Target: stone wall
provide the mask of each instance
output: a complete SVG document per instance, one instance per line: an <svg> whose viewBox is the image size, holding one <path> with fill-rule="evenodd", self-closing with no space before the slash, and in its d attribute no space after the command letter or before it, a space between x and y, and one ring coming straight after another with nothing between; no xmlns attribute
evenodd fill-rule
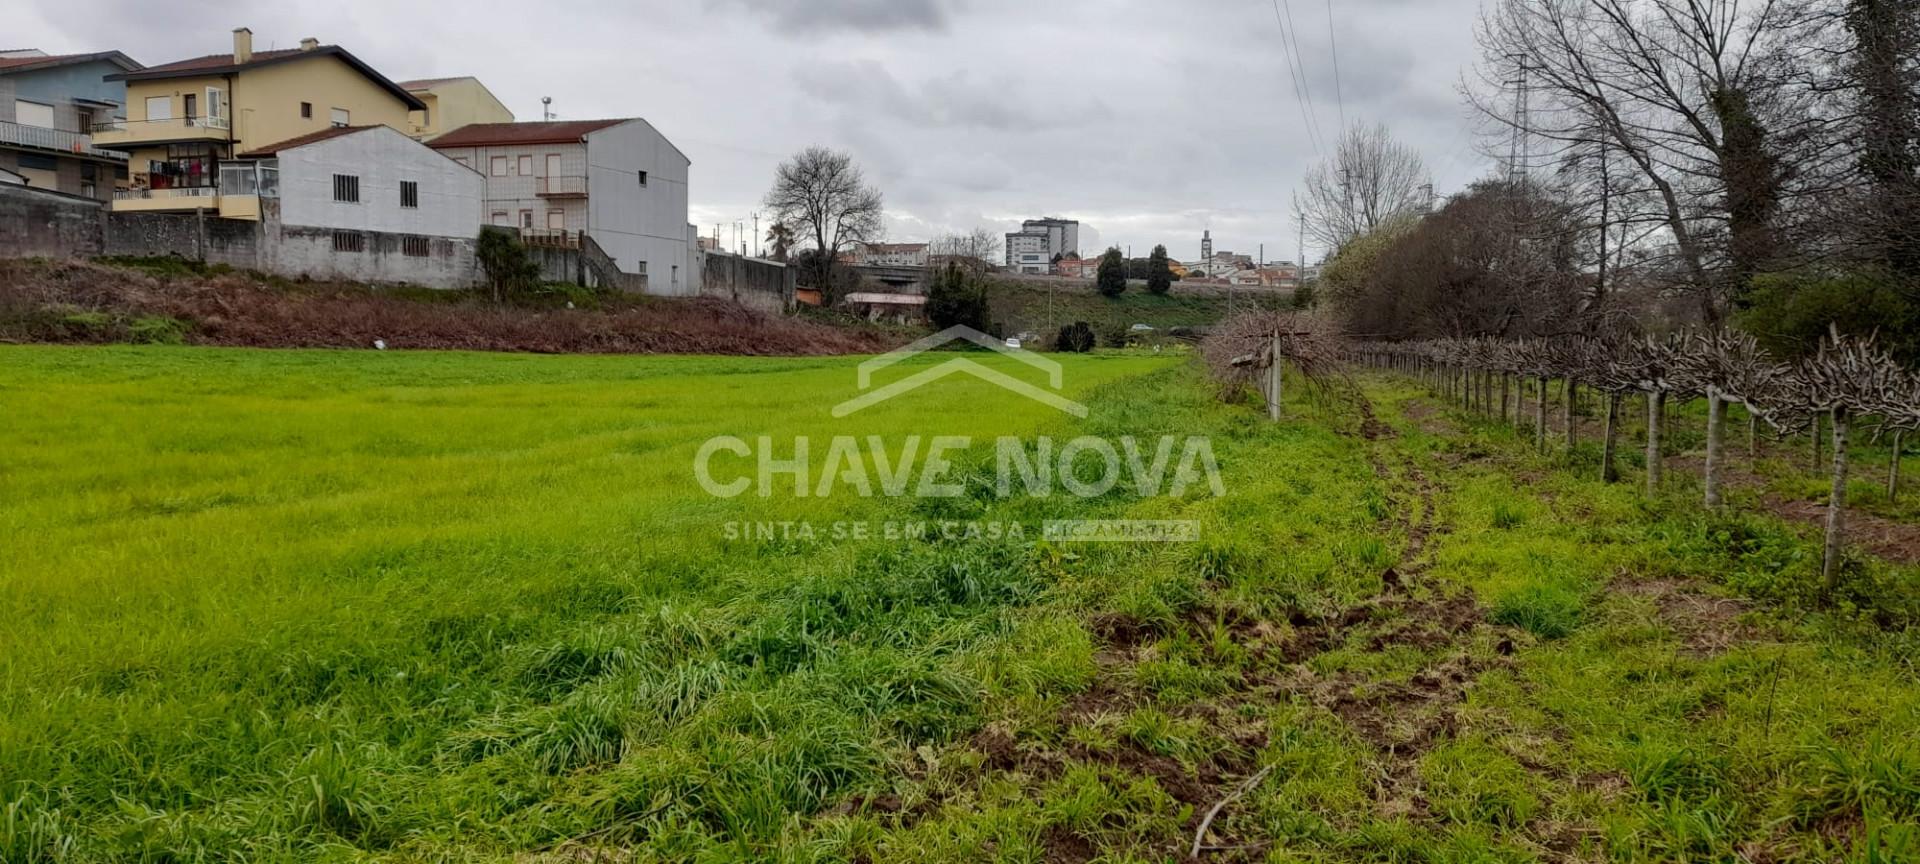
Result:
<svg viewBox="0 0 1920 864"><path fill-rule="evenodd" d="M714 252L703 252L701 295L732 300L748 307L773 314L783 314L793 311L795 302L796 273L786 265L775 262Z"/></svg>
<svg viewBox="0 0 1920 864"><path fill-rule="evenodd" d="M105 210L99 202L59 193L11 184L0 183L0 257L43 257L66 258L92 257L102 254Z"/></svg>
<svg viewBox="0 0 1920 864"><path fill-rule="evenodd" d="M187 213L108 213L104 255L150 257L172 256L295 278L372 283L401 283L444 289L469 287L481 281L473 241L467 238L424 237L424 247L415 246L410 256L406 236L384 232L289 226L279 222L271 201L263 203L263 220L258 222Z"/></svg>
<svg viewBox="0 0 1920 864"><path fill-rule="evenodd" d="M224 264L239 269L275 272L263 258L265 242L263 223L228 219L196 213L117 212L107 214L104 253L109 256L148 257L174 256L214 264Z"/></svg>

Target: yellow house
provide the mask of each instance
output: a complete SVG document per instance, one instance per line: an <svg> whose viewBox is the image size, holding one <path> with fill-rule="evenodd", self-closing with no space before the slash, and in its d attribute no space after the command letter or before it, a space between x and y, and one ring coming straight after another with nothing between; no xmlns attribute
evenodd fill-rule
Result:
<svg viewBox="0 0 1920 864"><path fill-rule="evenodd" d="M442 134L467 125L479 123L512 123L515 116L476 78L469 76L405 80L399 84L426 106L411 112L409 134L422 141L429 141Z"/></svg>
<svg viewBox="0 0 1920 864"><path fill-rule="evenodd" d="M388 125L404 133L410 131L409 113L426 108L420 100L342 48L304 38L298 48L255 52L249 28L233 30L233 53L200 57L109 76L126 84L126 118L94 127L93 146L129 154L129 188L115 192L114 211L220 209L220 163L242 153L333 127Z"/></svg>

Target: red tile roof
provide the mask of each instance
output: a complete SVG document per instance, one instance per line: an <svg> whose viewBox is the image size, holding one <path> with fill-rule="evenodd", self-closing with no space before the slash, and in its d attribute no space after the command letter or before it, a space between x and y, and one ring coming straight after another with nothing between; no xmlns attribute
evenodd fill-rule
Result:
<svg viewBox="0 0 1920 864"><path fill-rule="evenodd" d="M292 149L305 145L358 132L381 127L369 125L355 126L331 127L254 149L238 154L238 158L262 158L271 157L283 151Z"/></svg>
<svg viewBox="0 0 1920 864"><path fill-rule="evenodd" d="M591 132L630 121L628 119L468 124L427 142L432 147L439 149L461 147L564 143L578 142Z"/></svg>
<svg viewBox="0 0 1920 864"><path fill-rule="evenodd" d="M107 60L129 71L142 69L141 65L117 51L56 55L41 55L14 57L0 57L0 71L17 70L23 67L52 67L99 60Z"/></svg>
<svg viewBox="0 0 1920 864"><path fill-rule="evenodd" d="M147 67L144 73L174 73L228 68L236 66L233 53L209 55ZM278 58L282 58L304 53L301 48L252 52L251 58L246 65L254 65ZM162 74L150 74L150 77L162 77ZM338 46L323 46L336 49Z"/></svg>
<svg viewBox="0 0 1920 864"><path fill-rule="evenodd" d="M246 63L236 63L233 53L214 54L163 64L129 72L106 76L106 80L133 81L228 73L256 67L311 57L335 56L393 95L412 109L424 109L425 105L416 97L338 45L324 45L309 49L301 48L254 51Z"/></svg>

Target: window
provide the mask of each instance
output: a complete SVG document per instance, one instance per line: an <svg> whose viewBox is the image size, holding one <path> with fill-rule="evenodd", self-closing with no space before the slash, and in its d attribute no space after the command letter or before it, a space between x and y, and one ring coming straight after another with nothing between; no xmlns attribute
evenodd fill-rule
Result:
<svg viewBox="0 0 1920 864"><path fill-rule="evenodd" d="M365 247L365 236L359 232L351 231L341 231L335 230L333 234L333 249L337 252L363 252Z"/></svg>
<svg viewBox="0 0 1920 864"><path fill-rule="evenodd" d="M507 211L492 211L490 218L490 224L503 227L510 227L509 214Z"/></svg>
<svg viewBox="0 0 1920 864"><path fill-rule="evenodd" d="M547 214L547 228L555 230L565 230L565 215L564 211L558 210L549 210Z"/></svg>
<svg viewBox="0 0 1920 864"><path fill-rule="evenodd" d="M95 122L93 109L89 108L76 106L75 112L77 132L85 133L90 132ZM18 120L18 112L15 116Z"/></svg>
<svg viewBox="0 0 1920 864"><path fill-rule="evenodd" d="M530 176L534 173L533 168L534 168L533 157L530 155L520 155L518 158L518 174L522 176Z"/></svg>
<svg viewBox="0 0 1920 864"><path fill-rule="evenodd" d="M83 197L92 198L97 197L96 192L96 185L92 182L83 182L80 186L80 195Z"/></svg>
<svg viewBox="0 0 1920 864"><path fill-rule="evenodd" d="M419 207L417 181L400 181L400 207L405 208L415 208Z"/></svg>
<svg viewBox="0 0 1920 864"><path fill-rule="evenodd" d="M495 156L490 158L490 176L501 177L507 176L507 170L508 162L505 156Z"/></svg>
<svg viewBox="0 0 1920 864"><path fill-rule="evenodd" d="M331 125L334 127L345 127L351 124L350 113L347 109L339 108L331 108Z"/></svg>
<svg viewBox="0 0 1920 864"><path fill-rule="evenodd" d="M15 100L15 119L18 124L50 129L54 127L54 111L52 105L23 100Z"/></svg>
<svg viewBox="0 0 1920 864"><path fill-rule="evenodd" d="M546 157L546 176L551 177L560 176L562 171L561 164L561 158L559 154L548 154Z"/></svg>
<svg viewBox="0 0 1920 864"><path fill-rule="evenodd" d="M520 211L520 228L530 229L534 227L534 222L533 211L529 209L524 209Z"/></svg>
<svg viewBox="0 0 1920 864"><path fill-rule="evenodd" d="M216 88L208 87L205 92L206 100L207 117L212 120L219 120L225 117L223 91Z"/></svg>
<svg viewBox="0 0 1920 864"><path fill-rule="evenodd" d="M189 121L193 120L199 115L197 110L198 104L196 94L188 93L182 95L183 115Z"/></svg>
<svg viewBox="0 0 1920 864"><path fill-rule="evenodd" d="M638 173L638 182L639 186L644 187L648 185L648 172L644 170L640 170Z"/></svg>
<svg viewBox="0 0 1920 864"><path fill-rule="evenodd" d="M431 241L429 237L407 235L401 238L401 246L403 255L410 257L429 257L431 250Z"/></svg>
<svg viewBox="0 0 1920 864"><path fill-rule="evenodd" d="M145 119L149 121L163 121L172 119L172 108L171 97L167 96L146 97L145 104Z"/></svg>
<svg viewBox="0 0 1920 864"><path fill-rule="evenodd" d="M360 202L359 189L359 177L355 175L348 175L334 174L333 179L333 200L337 202L356 203Z"/></svg>
<svg viewBox="0 0 1920 864"><path fill-rule="evenodd" d="M311 119L313 116L313 107L311 102L300 102L300 117L303 119Z"/></svg>

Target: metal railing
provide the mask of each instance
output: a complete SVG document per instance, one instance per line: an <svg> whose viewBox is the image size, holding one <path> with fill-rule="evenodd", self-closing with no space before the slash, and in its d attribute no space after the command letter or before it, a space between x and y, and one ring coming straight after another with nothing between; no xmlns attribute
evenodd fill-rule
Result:
<svg viewBox="0 0 1920 864"><path fill-rule="evenodd" d="M204 187L184 187L153 189L115 189L114 200L131 200L181 198L216 198L219 190L214 187L206 186Z"/></svg>
<svg viewBox="0 0 1920 864"><path fill-rule="evenodd" d="M89 136L83 133L52 129L9 122L0 122L0 143L123 161L127 158L122 154L93 147Z"/></svg>
<svg viewBox="0 0 1920 864"><path fill-rule="evenodd" d="M563 175L561 176L547 176L537 178L536 194L540 196L585 195L588 189L585 176Z"/></svg>
<svg viewBox="0 0 1920 864"><path fill-rule="evenodd" d="M200 129L225 130L229 128L229 121L223 117L185 117L177 118L142 120L132 120L118 119L94 124L91 131L95 133L121 133L150 134L168 129Z"/></svg>
<svg viewBox="0 0 1920 864"><path fill-rule="evenodd" d="M580 248L581 244L582 232L577 230L522 228L519 229L523 242L531 246L538 246L568 248Z"/></svg>

